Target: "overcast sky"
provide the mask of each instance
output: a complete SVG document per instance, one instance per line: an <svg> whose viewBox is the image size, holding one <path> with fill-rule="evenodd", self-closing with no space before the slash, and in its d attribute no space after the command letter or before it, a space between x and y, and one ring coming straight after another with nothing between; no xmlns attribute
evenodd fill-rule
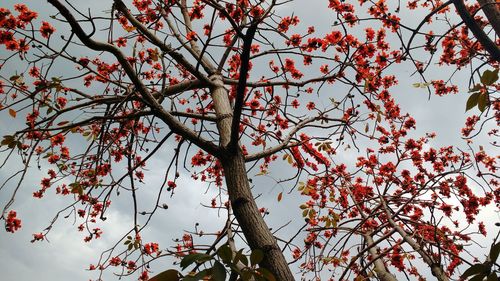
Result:
<svg viewBox="0 0 500 281"><path fill-rule="evenodd" d="M55 225L49 236L50 243L29 243L33 233L43 230L59 210L69 202L50 193L42 200L33 199L31 194L36 189L43 174L39 173L32 169L17 197L13 207L24 221L20 232L13 234L0 230L0 265L1 279L22 281L35 280L45 280L58 281L95 279L96 274L84 270L88 265L96 262L100 254L112 245L129 230L132 223L131 198L119 198L115 208L110 209L107 222L101 224L106 234L102 238L90 243L83 243L83 234L76 231L76 225L72 225L72 220L60 219ZM413 83L421 82L416 76L410 77L414 70L398 67L397 72L400 85L391 91L402 105L402 109L416 118L419 134L431 131L437 132L438 136L431 145L465 145L460 136L460 130L467 116L464 112L465 103L467 98L466 85L462 83L461 94L442 97L433 97L429 102L426 90L412 88ZM174 197L166 201L170 208L157 214L146 233L148 240L160 242L160 246L166 247L173 245L172 240L182 236L184 230L193 230L195 222L199 222L201 228L216 230L223 224L224 216L217 218L217 212L202 207L199 203L210 204L210 199L217 195L215 189L207 189L205 185L191 179L189 173L183 172L178 183L179 187ZM269 225L275 229L290 220L292 224L281 232L285 236L294 233L295 229L303 223L298 206L303 200L295 192L288 196L289 186L276 185L274 180L268 177L254 177L255 193L262 194L258 205L270 208L270 215L266 218ZM279 9L294 11L299 15L306 26L313 25L320 29L331 25L330 13L321 13L328 5L326 1L300 1L292 7L284 7ZM25 1L45 18L54 12L45 1ZM15 125L12 119L3 111L0 115L0 136L9 133ZM85 1L95 11L109 10L111 1ZM168 159L161 154L148 163L148 167L166 167ZM160 170L148 179L148 185L159 185L163 177L164 170ZM414 14L403 14L402 19L411 26L415 26L421 17ZM2 181L20 166L13 164L0 171L0 177ZM167 261L153 264L153 268L168 268L171 264ZM1 6L11 7L19 1L3 0ZM438 70L428 72L429 76L449 75ZM283 190L285 195L279 205L276 201L277 194ZM344 153L345 160L352 163L352 154ZM275 178L285 177L275 168ZM155 196L151 191L149 195L146 187L142 196ZM465 81L469 78L465 74L457 78ZM8 53L1 47L0 58ZM0 197L0 203L4 203L8 198ZM56 25L60 31L64 28L60 25ZM109 270L105 273L109 276L113 272ZM498 221L498 216L494 215L493 220ZM124 280L135 280L135 276ZM116 278L104 278L104 280L113 280ZM168 147L163 152L169 154ZM1 196L7 196L3 191Z"/></svg>

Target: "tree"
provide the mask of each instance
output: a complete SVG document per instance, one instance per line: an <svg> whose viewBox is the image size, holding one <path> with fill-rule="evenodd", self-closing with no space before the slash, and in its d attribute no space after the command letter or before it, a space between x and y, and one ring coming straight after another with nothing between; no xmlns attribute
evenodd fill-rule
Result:
<svg viewBox="0 0 500 281"><path fill-rule="evenodd" d="M42 199L51 188L71 202L61 213L76 213L80 218L79 230L88 232L86 242L101 237L102 229L91 226L98 220L105 220L107 210L120 192L132 196L134 220L130 232L101 258L96 268L102 270L115 265L124 274L138 272L142 281L148 279L148 263L165 255L182 258L181 267L193 269L183 275L222 280L228 270L230 280L295 280L289 264L301 260L300 271L318 278L398 280L397 274L421 278L427 274L416 269L424 263L435 278L443 281L459 275L458 266L471 263L480 255L468 253L468 242L487 231L477 216L481 209L500 203L496 157L488 154L491 148L474 145L472 133L496 138L499 116L498 83L498 6L495 1L482 1L466 6L463 1L409 1L405 7L386 1L324 1L333 22L327 29L302 20L285 8L289 1L135 0L131 3L113 0L107 11L86 11L58 0L47 0L56 14L48 18L18 3L13 10L0 9L0 42L4 47L0 85L1 109L13 118L26 120L23 126L2 138L3 166L20 159L25 167L5 181L16 184L2 213L7 231L15 232L22 223L11 207L32 165L52 165L32 196ZM227 211L227 224L217 233L207 235L196 229L174 250L159 250L157 242L145 243L141 235L152 216L162 209L161 198L181 187L176 181L182 168L221 193L208 207ZM428 148L432 135L412 137L417 121L403 111L393 98L392 89L398 84L397 67L412 67L422 82L414 85L438 96L459 92L459 86L472 89L466 108L481 113L469 117L461 134L471 142L466 151L453 146ZM292 191L305 197L302 205L305 237L302 243L295 241L297 236L278 241L264 220L266 210L257 206L248 171L258 166L260 176L269 173L274 165L289 165L295 174L284 181ZM148 167L165 169L164 182L157 188L157 202L146 211L138 209L138 194L147 180L148 160L159 153L171 163L166 167ZM456 71L471 67L470 85L428 78L426 74L433 67ZM398 15L404 10L431 10L416 28L405 25ZM251 251L249 263L233 240L243 240ZM209 247L195 243L193 235L214 237ZM181 273L171 269L155 279L177 280ZM357 160L344 164L341 157L345 150L352 150ZM53 222L43 232L34 234L33 242L46 239ZM168 145L176 147L172 153L161 151ZM8 73L11 64L16 64L17 73ZM70 31L55 30L56 23ZM452 3L463 22L451 10ZM435 16L444 23L436 25Z"/></svg>

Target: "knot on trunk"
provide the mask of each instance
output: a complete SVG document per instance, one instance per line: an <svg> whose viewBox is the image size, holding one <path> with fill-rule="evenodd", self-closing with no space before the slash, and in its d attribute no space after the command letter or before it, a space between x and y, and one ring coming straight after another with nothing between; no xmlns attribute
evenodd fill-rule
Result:
<svg viewBox="0 0 500 281"><path fill-rule="evenodd" d="M267 253L274 250L278 250L281 251L276 245L270 244L269 245L265 245L261 247L261 250L265 253Z"/></svg>
<svg viewBox="0 0 500 281"><path fill-rule="evenodd" d="M228 118L230 118L234 115L231 113L227 113L225 114L221 114L217 116L217 120L222 120Z"/></svg>
<svg viewBox="0 0 500 281"><path fill-rule="evenodd" d="M237 207L250 202L247 198L243 197L239 197L234 200L233 200L232 204L233 208L236 207Z"/></svg>

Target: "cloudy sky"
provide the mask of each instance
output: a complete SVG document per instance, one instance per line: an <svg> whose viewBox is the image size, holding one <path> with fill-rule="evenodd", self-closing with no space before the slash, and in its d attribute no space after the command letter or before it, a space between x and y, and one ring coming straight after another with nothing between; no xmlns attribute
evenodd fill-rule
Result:
<svg viewBox="0 0 500 281"><path fill-rule="evenodd" d="M17 196L13 208L23 220L22 230L15 234L0 231L0 275L7 280L45 280L58 281L95 279L96 274L85 270L88 265L96 262L100 254L114 244L129 230L132 223L131 198L120 198L108 215L108 220L102 225L105 235L91 243L83 243L83 234L76 231L77 224L72 224L72 219L59 219L48 236L50 242L35 243L31 245L32 233L39 232L46 227L58 211L66 206L69 202L49 193L44 200L35 200L31 195L38 185L43 174L32 169ZM433 97L429 102L426 90L412 88L413 83L421 82L417 76L411 76L413 69L400 67L397 70L399 77L400 85L393 90L395 97L402 105L403 110L408 112L417 119L418 133L437 132L438 136L431 145L464 145L459 133L465 119L464 109L467 96L465 83L462 83L461 94L443 97ZM181 236L184 230L193 230L195 222L200 222L200 228L216 230L223 224L224 216L218 217L217 212L202 207L200 203L208 204L216 194L215 189L207 189L205 185L192 180L187 172L183 172L178 183L179 187L174 197L165 201L171 208L159 212L148 228L146 235L150 241L159 241L161 245L166 247L172 245L172 240ZM269 207L270 211L267 221L274 229L290 221L290 225L281 232L286 237L303 224L300 211L297 207L302 200L295 194L288 195L289 187L277 184L269 177L254 177L255 193L263 195L259 197L259 205ZM313 25L320 29L331 25L330 13L320 13L327 7L327 1L297 1L297 3L280 8L283 12L292 11L299 16L306 26ZM44 1L25 1L43 17L54 14L54 10ZM8 134L17 124L3 111L0 115L0 135ZM84 2L95 11L109 10L111 1L100 1L91 0ZM18 163L9 163L0 173L0 177L2 181L19 168ZM157 185L161 183L164 171L160 170L151 174L147 185ZM164 156L160 155L149 162L148 167L165 167L168 163ZM421 15L407 14L401 16L409 26L416 26ZM153 264L153 269L169 268L171 260ZM8 201L9 187L0 193L0 204ZM450 74L432 70L426 75L434 77L445 76ZM283 200L277 205L276 195L283 190L285 194ZM19 1L5 0L0 5L10 7ZM111 277L112 271L107 271L104 280L115 280ZM275 169L274 178L287 177ZM155 195L144 189L143 197ZM464 74L456 78L466 81L468 75ZM8 53L0 47L0 58ZM489 213L495 221L500 220L496 214ZM58 30L64 30L64 25L57 24ZM164 148L163 155L168 155L168 148ZM352 161L346 153L346 162Z"/></svg>

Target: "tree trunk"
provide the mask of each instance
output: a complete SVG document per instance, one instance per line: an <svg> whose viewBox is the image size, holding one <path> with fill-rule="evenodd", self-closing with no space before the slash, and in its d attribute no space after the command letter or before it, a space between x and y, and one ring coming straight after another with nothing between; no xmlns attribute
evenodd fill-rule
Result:
<svg viewBox="0 0 500 281"><path fill-rule="evenodd" d="M295 280L283 254L278 245L276 240L266 224L258 208L251 192L244 157L239 147L234 153L224 153L220 160L223 166L229 198L234 214L251 249L261 249L264 253L264 258L260 266L270 271L278 281L290 281ZM216 86L211 91L212 99L218 120L217 126L220 136L220 141L219 145L224 148L229 144L231 135L231 123L233 114L227 90L224 88L221 76L215 75L211 79Z"/></svg>
<svg viewBox="0 0 500 281"><path fill-rule="evenodd" d="M478 0L478 1L482 8L484 13L495 31L496 35L500 37L500 3L496 0Z"/></svg>
<svg viewBox="0 0 500 281"><path fill-rule="evenodd" d="M378 247L374 246L373 247L374 242L372 236L371 238L370 234L365 234L364 237L368 247L369 247L369 253L371 257L374 261L374 270L378 278L383 281L397 281L396 277L387 270L382 259L377 257L377 253Z"/></svg>
<svg viewBox="0 0 500 281"><path fill-rule="evenodd" d="M276 278L276 280L285 281L294 280L293 274L289 268L285 258L278 245L276 240L270 231L263 218L258 208L251 192L243 155L240 150L234 155L228 155L221 160L224 170L229 197L234 214L240 226L251 249L261 249L264 253L264 258L260 265L270 271Z"/></svg>
<svg viewBox="0 0 500 281"><path fill-rule="evenodd" d="M453 2L457 11L457 12L462 19L465 24L472 32L476 38L482 45L485 50L491 55L494 60L500 61L500 49L491 39L481 28L475 20L474 18L469 12L463 0L456 0ZM490 23L495 27L495 21Z"/></svg>

